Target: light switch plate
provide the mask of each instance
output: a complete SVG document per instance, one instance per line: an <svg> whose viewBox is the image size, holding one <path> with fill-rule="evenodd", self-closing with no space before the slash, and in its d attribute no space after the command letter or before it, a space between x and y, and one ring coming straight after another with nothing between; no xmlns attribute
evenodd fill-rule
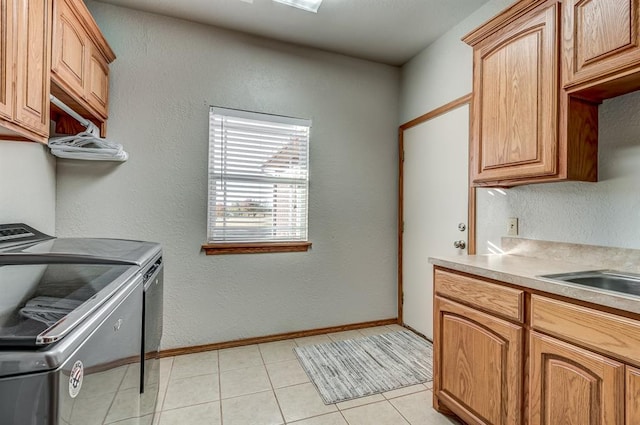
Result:
<svg viewBox="0 0 640 425"><path fill-rule="evenodd" d="M518 231L518 218L509 218L508 221L507 228L507 232L508 236L518 236L519 232Z"/></svg>

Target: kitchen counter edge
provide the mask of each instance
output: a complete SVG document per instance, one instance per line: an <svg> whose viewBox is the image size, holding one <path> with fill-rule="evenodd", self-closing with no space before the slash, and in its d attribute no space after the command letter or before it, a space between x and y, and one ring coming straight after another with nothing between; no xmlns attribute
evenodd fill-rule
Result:
<svg viewBox="0 0 640 425"><path fill-rule="evenodd" d="M503 254L491 254L449 257L429 257L429 262L436 266L514 285L590 303L636 314L640 314L640 297L563 282L542 278L539 275L544 275L603 269L597 267L561 261L552 261L522 256Z"/></svg>

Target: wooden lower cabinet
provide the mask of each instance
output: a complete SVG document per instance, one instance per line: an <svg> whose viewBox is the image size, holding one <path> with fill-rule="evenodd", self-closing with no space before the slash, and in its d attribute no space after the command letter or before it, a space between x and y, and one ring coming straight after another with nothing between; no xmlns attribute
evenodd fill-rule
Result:
<svg viewBox="0 0 640 425"><path fill-rule="evenodd" d="M435 314L434 357L436 368L434 372L434 394L437 400L470 425L478 424L517 425L521 423L523 339L524 331L523 327L443 298L435 296Z"/></svg>
<svg viewBox="0 0 640 425"><path fill-rule="evenodd" d="M530 343L530 366L529 425L623 425L625 408L625 366L621 363L592 352L535 332L531 332Z"/></svg>
<svg viewBox="0 0 640 425"><path fill-rule="evenodd" d="M595 306L576 305L569 299L560 300L546 295L529 293L526 289L443 268L436 267L434 273L434 392L433 407L443 413L456 415L469 425L640 425L640 336L640 319L600 310ZM503 307L505 300L523 300L517 304L526 314L506 315ZM489 291L490 285L500 287L498 291Z"/></svg>
<svg viewBox="0 0 640 425"><path fill-rule="evenodd" d="M640 424L640 370L629 366L626 366L626 402L625 406L626 414L626 418L625 425L635 425Z"/></svg>

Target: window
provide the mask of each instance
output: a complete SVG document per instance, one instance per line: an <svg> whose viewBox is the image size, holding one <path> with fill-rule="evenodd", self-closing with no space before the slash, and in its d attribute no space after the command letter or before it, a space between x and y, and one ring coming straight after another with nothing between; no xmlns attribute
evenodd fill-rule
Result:
<svg viewBox="0 0 640 425"><path fill-rule="evenodd" d="M306 251L310 245L308 241L308 160L310 121L301 119L212 107L210 111L209 144L208 224L208 244L203 246L207 254L255 252Z"/></svg>

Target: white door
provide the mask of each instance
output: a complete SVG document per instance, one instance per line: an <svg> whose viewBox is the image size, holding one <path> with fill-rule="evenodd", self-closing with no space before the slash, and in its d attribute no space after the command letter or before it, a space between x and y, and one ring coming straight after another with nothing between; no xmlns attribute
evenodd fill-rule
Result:
<svg viewBox="0 0 640 425"><path fill-rule="evenodd" d="M454 249L454 241L461 240L467 243L467 230L460 231L458 226L462 222L466 228L468 213L468 151L469 129L469 106L465 105L404 131L403 138L404 147L403 212L404 225L402 263L403 287L403 323L433 340L433 266L427 262L430 256L466 255L466 249Z"/></svg>

